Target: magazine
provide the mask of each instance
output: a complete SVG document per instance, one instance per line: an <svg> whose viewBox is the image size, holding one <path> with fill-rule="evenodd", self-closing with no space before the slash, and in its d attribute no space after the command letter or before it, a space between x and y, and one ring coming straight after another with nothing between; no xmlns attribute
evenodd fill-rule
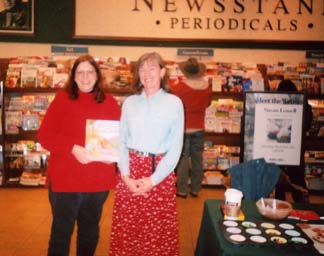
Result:
<svg viewBox="0 0 324 256"><path fill-rule="evenodd" d="M107 120L89 120L88 118L86 125L86 149L99 161L103 161L118 162L118 154L119 132L119 121Z"/></svg>
<svg viewBox="0 0 324 256"><path fill-rule="evenodd" d="M66 73L53 73L53 77L52 86L54 88L60 88L64 87L64 86L67 81L69 77L70 76Z"/></svg>
<svg viewBox="0 0 324 256"><path fill-rule="evenodd" d="M21 70L21 87L24 88L33 88L37 87L37 69L33 67L26 67Z"/></svg>
<svg viewBox="0 0 324 256"><path fill-rule="evenodd" d="M22 123L22 116L23 116L21 111L5 111L5 132L9 134L18 134L19 132L19 127L21 127Z"/></svg>
<svg viewBox="0 0 324 256"><path fill-rule="evenodd" d="M5 87L12 88L18 87L18 85L20 82L20 70L14 69L9 68L6 75L5 83Z"/></svg>
<svg viewBox="0 0 324 256"><path fill-rule="evenodd" d="M38 87L44 88L48 88L53 87L53 76L56 71L56 68L52 67L39 67L38 70Z"/></svg>

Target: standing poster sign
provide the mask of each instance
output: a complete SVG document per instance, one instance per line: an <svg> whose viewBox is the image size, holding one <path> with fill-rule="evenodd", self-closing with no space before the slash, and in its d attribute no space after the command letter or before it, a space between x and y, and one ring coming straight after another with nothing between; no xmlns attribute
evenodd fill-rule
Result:
<svg viewBox="0 0 324 256"><path fill-rule="evenodd" d="M301 93L263 92L246 92L244 98L243 147L242 157L243 162L260 158L264 158L269 163L274 163L278 165L286 165L297 166L301 165L302 160L303 122L303 117L305 96Z"/></svg>

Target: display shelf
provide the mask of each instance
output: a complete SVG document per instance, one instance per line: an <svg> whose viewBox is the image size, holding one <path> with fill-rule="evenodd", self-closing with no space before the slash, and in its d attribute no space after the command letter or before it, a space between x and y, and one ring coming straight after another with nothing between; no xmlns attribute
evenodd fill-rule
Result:
<svg viewBox="0 0 324 256"><path fill-rule="evenodd" d="M36 87L28 88L23 88L19 87L11 88L5 87L4 90L6 95L11 94L20 94L37 93L56 93L61 89L59 88L34 88Z"/></svg>
<svg viewBox="0 0 324 256"><path fill-rule="evenodd" d="M324 150L324 137L312 136L306 136L305 140L304 141L304 146L305 150Z"/></svg>
<svg viewBox="0 0 324 256"><path fill-rule="evenodd" d="M5 93L8 94L19 94L38 93L56 93L60 90L63 90L60 88L22 88L18 87L14 88L10 88L6 87L5 89ZM134 91L133 89L128 87L126 88L121 88L105 87L104 90L105 92L110 93L114 95L123 95L133 93Z"/></svg>
<svg viewBox="0 0 324 256"><path fill-rule="evenodd" d="M125 88L119 88L105 87L104 90L106 93L109 93L115 96L123 96L131 94L132 94L136 91L131 87L129 86Z"/></svg>
<svg viewBox="0 0 324 256"><path fill-rule="evenodd" d="M21 138L23 138L27 140L36 140L37 138L37 131L35 130L27 130L29 131L22 130L20 127L19 132L20 133L14 134L4 134L4 140L7 141L11 142L16 141Z"/></svg>
<svg viewBox="0 0 324 256"><path fill-rule="evenodd" d="M213 92L212 95L212 100L216 100L224 98L225 99L231 99L239 101L243 101L244 99L244 92ZM311 94L305 93L307 97L307 99L311 100L314 99L323 99L324 101L324 94Z"/></svg>
<svg viewBox="0 0 324 256"><path fill-rule="evenodd" d="M311 175L306 175L306 184L308 189L312 191L324 191L324 177L319 177Z"/></svg>
<svg viewBox="0 0 324 256"><path fill-rule="evenodd" d="M45 115L46 110L40 105L41 111L37 112L39 116L39 121L36 128L32 127L32 129L28 130L22 128L22 125L18 125L14 130L9 133L6 130L8 120L3 120L3 134L2 136L4 148L3 152L4 166L3 185L11 187L16 186L32 187L43 186L46 173L47 158L43 159L44 155L49 156L49 153L43 152L41 146L37 141L37 131L41 122L41 118ZM3 116L6 116L6 112L11 112L10 108L14 108L13 112L22 112L22 117L26 113L33 112L34 106L32 100L34 96L36 98L45 97L53 99L55 95L60 89L52 88L4 88L4 103ZM131 90L128 88L106 88L105 91L112 94L121 103L126 96L130 94ZM34 161L38 166L32 168L26 167L26 159L29 158L34 155ZM29 109L21 109L21 105L27 104ZM23 97L26 97L28 103L20 103L25 101L20 99ZM11 103L12 99L16 99L18 103ZM49 107L50 101L45 105Z"/></svg>
<svg viewBox="0 0 324 256"><path fill-rule="evenodd" d="M3 125L3 145L4 173L3 186L30 186L35 187L44 185L45 175L45 168L46 164L43 155L48 156L48 152L42 152L39 143L37 143L37 130L45 113L47 108L54 97L58 89L54 88L11 88L5 87L3 92L3 98L4 106L2 114L4 116Z"/></svg>
<svg viewBox="0 0 324 256"><path fill-rule="evenodd" d="M239 132L238 134L232 133L222 133L206 132L205 135L205 140L210 141L212 141L214 144L232 146L240 146L241 142L241 135Z"/></svg>
<svg viewBox="0 0 324 256"><path fill-rule="evenodd" d="M324 100L324 92L321 94L306 94L308 100L317 99L322 100L320 99Z"/></svg>
<svg viewBox="0 0 324 256"><path fill-rule="evenodd" d="M211 63L208 66L208 76L213 79L217 77L227 78L214 80L224 84L216 88L224 91L214 91L212 94L212 101L224 100L222 102L230 100L236 101L240 103L244 101L244 91L246 88L243 83L246 69L243 65L233 65L218 63ZM217 116L218 120L211 124L218 129L206 130L205 136L205 140L211 142L215 145L224 145L230 147L241 147L242 139L242 135L240 132L240 123L242 111L237 105L233 105L235 110L234 114L227 109L219 108L220 112ZM115 96L121 104L123 99L135 91L130 84L133 78L131 75L132 68L128 65L126 69L120 69L120 64L116 63L113 66L114 70L111 70L112 66L105 59L101 67L106 86L105 91ZM53 88L41 88L37 87L21 88L21 84L17 82L16 88L4 88L4 107L8 108L8 97L23 95L31 95L54 94L61 89ZM20 128L17 134L9 134L5 132L5 111L2 107L2 124L3 132L0 140L2 146L8 143L15 143L21 140L32 140L37 142L37 131L26 131ZM305 136L304 145L305 150L323 150L324 144L324 138L319 137L313 136ZM324 100L324 91L319 90L318 93L314 94L315 90L306 92L308 100ZM9 63L9 59L0 59L0 70L1 80L5 81L7 68ZM259 66L257 69L261 72L264 79L264 90L271 89L267 75L267 66L262 64L262 71ZM221 176L214 176L210 171L220 170L216 168L212 170L206 170L208 179L207 182L210 186L212 182L219 183ZM179 76L176 62L172 61L172 65L170 74L174 74L175 78ZM4 161L7 166L6 159L7 158L16 156L5 152L5 147L3 150ZM272 66L271 71L276 73L276 68ZM259 73L253 66L254 74ZM15 182L6 184L11 187ZM121 71L118 76L115 71ZM237 76L242 77L242 79L237 79ZM223 161L220 157L220 165ZM229 118L230 123L225 119ZM262 79L259 75L257 79ZM230 85L230 80L234 83ZM226 113L226 117L224 118L224 113Z"/></svg>
<svg viewBox="0 0 324 256"><path fill-rule="evenodd" d="M233 142L234 146L228 145L232 143L231 142L221 141L216 138L211 134L210 140L205 140L204 146L203 159L203 164L204 174L203 185L224 185L225 180L225 175L228 169L235 165L239 164L240 154L240 146ZM221 142L224 144L217 144Z"/></svg>
<svg viewBox="0 0 324 256"><path fill-rule="evenodd" d="M212 100L226 99L230 99L239 101L243 101L243 92L213 92L212 95Z"/></svg>
<svg viewBox="0 0 324 256"><path fill-rule="evenodd" d="M2 62L0 60L0 188L3 184L4 178L4 172L3 153L3 93L4 83L2 79L2 75L5 72L6 68Z"/></svg>
<svg viewBox="0 0 324 256"><path fill-rule="evenodd" d="M243 100L243 92L212 92L212 100L211 104L206 111L205 124L205 150L203 156L204 174L203 185L208 186L217 186L224 185L225 178L224 173L229 168L234 165L239 163L239 150L241 142L241 135L240 131L242 114L243 114L242 104Z"/></svg>
<svg viewBox="0 0 324 256"><path fill-rule="evenodd" d="M57 92L62 89L58 88L20 88L22 87L11 88L5 87L4 90L2 116L6 117L6 112L21 112L21 117L30 113L36 113L39 119L37 123L37 127L31 127L31 129L23 129L23 123L19 125L9 132L7 129L8 124L5 118L2 121L3 133L1 137L1 143L4 149L2 153L4 169L3 174L1 177L3 186L8 187L40 187L44 185L46 172L47 160L49 156L49 152L43 152L41 146L37 141L37 131L42 119L45 114L47 108ZM129 87L123 88L105 88L104 91L115 96L117 101L121 104L125 97L133 91ZM48 104L42 105L40 101L36 107L34 99L44 97L48 100ZM32 161L38 166L28 166L28 162ZM26 109L21 107L27 105ZM35 108L38 111L34 112Z"/></svg>

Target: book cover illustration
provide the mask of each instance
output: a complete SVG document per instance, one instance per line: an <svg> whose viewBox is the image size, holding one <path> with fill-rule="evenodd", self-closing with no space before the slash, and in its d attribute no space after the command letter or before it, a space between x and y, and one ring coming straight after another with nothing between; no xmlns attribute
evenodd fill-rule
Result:
<svg viewBox="0 0 324 256"><path fill-rule="evenodd" d="M50 103L50 100L48 96L38 95L39 96L35 96L33 108L33 111L38 112L46 112L47 109Z"/></svg>
<svg viewBox="0 0 324 256"><path fill-rule="evenodd" d="M303 232L314 242L314 246L318 251L320 254L324 254L324 225L316 224L300 223L299 225Z"/></svg>
<svg viewBox="0 0 324 256"><path fill-rule="evenodd" d="M53 87L53 76L55 72L56 74L56 68L52 67L39 67L38 70L38 87L44 88L48 88Z"/></svg>
<svg viewBox="0 0 324 256"><path fill-rule="evenodd" d="M38 114L24 114L22 120L22 129L26 131L33 130L38 130L39 126L39 119Z"/></svg>
<svg viewBox="0 0 324 256"><path fill-rule="evenodd" d="M54 88L60 88L64 87L64 86L67 81L69 77L70 76L66 73L53 73L53 77L52 86Z"/></svg>
<svg viewBox="0 0 324 256"><path fill-rule="evenodd" d="M118 162L118 155L119 133L119 121L105 120L92 120L88 119L86 123L86 149L99 161L103 161Z"/></svg>
<svg viewBox="0 0 324 256"><path fill-rule="evenodd" d="M24 168L27 169L40 169L41 167L41 155L39 154L28 154L24 155Z"/></svg>
<svg viewBox="0 0 324 256"><path fill-rule="evenodd" d="M19 132L19 127L21 127L22 123L22 116L23 116L21 111L5 111L5 129L6 133L11 134L18 134Z"/></svg>
<svg viewBox="0 0 324 256"><path fill-rule="evenodd" d="M37 87L37 69L34 67L23 67L21 71L21 87L24 88L33 88Z"/></svg>
<svg viewBox="0 0 324 256"><path fill-rule="evenodd" d="M25 106L24 107L24 102L22 96L14 96L7 99L5 99L9 101L8 108L8 110L13 111L21 111L23 110Z"/></svg>
<svg viewBox="0 0 324 256"><path fill-rule="evenodd" d="M18 84L20 84L20 70L9 68L6 75L5 83L5 87L12 88L18 87Z"/></svg>

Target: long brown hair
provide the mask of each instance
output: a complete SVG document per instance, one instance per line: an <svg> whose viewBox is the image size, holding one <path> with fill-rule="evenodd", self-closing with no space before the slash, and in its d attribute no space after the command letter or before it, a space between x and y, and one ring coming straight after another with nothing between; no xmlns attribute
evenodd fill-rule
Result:
<svg viewBox="0 0 324 256"><path fill-rule="evenodd" d="M166 68L165 62L164 62L162 58L158 53L154 52L149 52L151 53L146 53L139 57L138 61L136 63L135 72L134 87L137 94L139 94L142 92L143 88L143 86L140 80L139 74L139 70L142 65L147 61L153 61L157 62L161 69ZM166 73L162 79L161 79L160 83L160 87L167 92L169 92L169 87L167 82L167 78Z"/></svg>
<svg viewBox="0 0 324 256"><path fill-rule="evenodd" d="M95 60L91 55L87 54L83 55L82 55L76 59L74 63L68 80L65 86L65 90L68 94L70 98L74 100L78 99L79 89L77 83L75 82L75 78L76 70L80 63L87 62L93 66L95 70L97 76L97 80L95 83L93 90L94 100L98 103L103 102L105 98L105 96L103 88L102 75L99 66Z"/></svg>

